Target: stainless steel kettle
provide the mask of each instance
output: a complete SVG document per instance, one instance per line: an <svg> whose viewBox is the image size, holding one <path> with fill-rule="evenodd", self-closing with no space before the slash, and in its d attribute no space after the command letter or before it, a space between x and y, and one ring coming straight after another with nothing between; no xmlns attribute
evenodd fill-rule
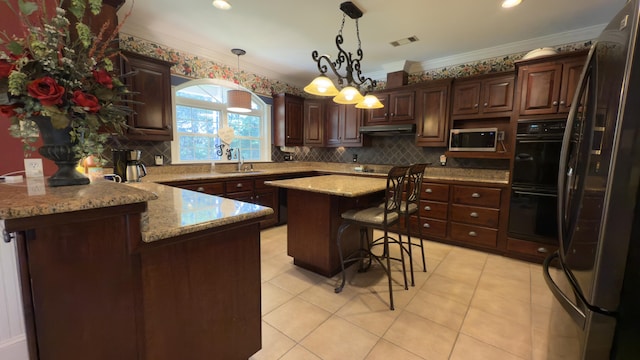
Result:
<svg viewBox="0 0 640 360"><path fill-rule="evenodd" d="M136 161L129 161L127 165L126 172L126 182L139 182L141 178L147 175L146 167L143 163Z"/></svg>

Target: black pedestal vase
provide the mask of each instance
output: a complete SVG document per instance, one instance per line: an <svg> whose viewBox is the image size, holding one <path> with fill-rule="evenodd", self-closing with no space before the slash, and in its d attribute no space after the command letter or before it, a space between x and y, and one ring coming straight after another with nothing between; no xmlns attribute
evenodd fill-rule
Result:
<svg viewBox="0 0 640 360"><path fill-rule="evenodd" d="M76 170L79 159L73 151L73 145L70 134L71 127L67 127L62 129L58 129L53 126L49 117L39 116L31 118L38 126L44 145L37 150L42 156L55 162L59 170L47 179L48 185L52 187L78 185L85 185L91 183L88 178Z"/></svg>

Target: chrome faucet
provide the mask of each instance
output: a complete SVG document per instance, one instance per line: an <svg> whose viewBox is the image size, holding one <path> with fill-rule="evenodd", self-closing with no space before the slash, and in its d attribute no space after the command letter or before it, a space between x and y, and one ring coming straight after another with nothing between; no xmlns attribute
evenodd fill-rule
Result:
<svg viewBox="0 0 640 360"><path fill-rule="evenodd" d="M237 148L236 150L237 154L237 161L238 159L237 166L237 171L243 171L243 167L244 163L240 149L241 148Z"/></svg>

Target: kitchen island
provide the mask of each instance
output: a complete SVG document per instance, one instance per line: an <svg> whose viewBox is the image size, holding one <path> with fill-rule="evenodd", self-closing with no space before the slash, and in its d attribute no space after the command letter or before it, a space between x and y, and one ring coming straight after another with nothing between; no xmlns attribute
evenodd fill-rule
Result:
<svg viewBox="0 0 640 360"><path fill-rule="evenodd" d="M273 212L270 208L150 183L128 185L99 181L89 185L52 188L39 184L0 184L0 226L6 242L1 246L16 246L27 340L30 359L212 359L246 359L261 348L259 220Z"/></svg>
<svg viewBox="0 0 640 360"><path fill-rule="evenodd" d="M386 178L376 177L365 177L338 175L326 175L264 182L265 184L287 189L288 203L287 253L294 258L294 264L328 277L332 276L339 272L341 268L337 245L337 231L342 222L341 213L350 209L363 208L382 202L386 185ZM344 254L349 254L359 249L359 234L358 229L349 226L344 233Z"/></svg>

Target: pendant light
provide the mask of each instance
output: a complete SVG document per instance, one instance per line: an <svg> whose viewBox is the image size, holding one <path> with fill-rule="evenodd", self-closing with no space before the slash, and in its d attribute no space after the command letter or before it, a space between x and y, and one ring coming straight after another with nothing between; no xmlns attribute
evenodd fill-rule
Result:
<svg viewBox="0 0 640 360"><path fill-rule="evenodd" d="M246 113L251 111L251 93L240 89L239 83L239 79L237 81L238 85L238 89L234 90L229 90L227 93L227 111ZM238 74L235 78L239 78L240 69L240 64L239 60L241 55L245 55L247 51L240 49L233 49L230 51L238 57Z"/></svg>
<svg viewBox="0 0 640 360"><path fill-rule="evenodd" d="M384 107L377 97L371 95L363 96L360 92L360 88L363 87L368 91L374 90L377 81L362 76L361 69L361 61L363 57L363 52L361 48L358 20L364 14L356 5L349 1L341 3L340 8L343 13L342 24L335 41L339 51L335 61L331 61L329 55L319 55L318 50L312 51L312 58L316 63L320 72L320 76L316 77L310 84L304 87L304 91L311 94L321 96L333 96L333 101L340 104L356 104L357 108L369 109L382 108ZM347 15L355 21L358 46L355 58L351 52L345 51L341 46L344 41L342 33ZM338 84L344 87L339 92L331 80L325 75L330 69L338 79ZM339 74L343 68L345 73Z"/></svg>

